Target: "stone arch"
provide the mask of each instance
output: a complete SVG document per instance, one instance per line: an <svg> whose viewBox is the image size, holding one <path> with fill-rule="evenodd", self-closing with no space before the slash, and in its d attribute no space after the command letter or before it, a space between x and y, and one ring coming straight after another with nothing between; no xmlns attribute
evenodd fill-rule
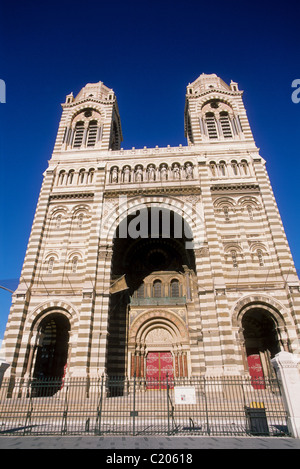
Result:
<svg viewBox="0 0 300 469"><path fill-rule="evenodd" d="M186 327L184 323L180 317L174 313L170 311L160 310L152 310L138 316L132 324L130 328L129 342L132 344L135 343L142 343L149 331L156 327L161 327L168 330L177 343L188 342L188 335Z"/></svg>
<svg viewBox="0 0 300 469"><path fill-rule="evenodd" d="M40 323L43 318L55 312L59 312L67 317L70 322L71 330L76 330L78 326L79 316L77 311L73 305L63 300L56 300L54 299L49 301L42 303L38 306L30 313L28 314L27 319L25 325L25 331L37 331Z"/></svg>
<svg viewBox="0 0 300 469"><path fill-rule="evenodd" d="M75 111L71 114L68 116L68 120L66 124L75 122L80 114L87 111L93 111L99 114L99 118L103 118L103 112L101 108L97 103L93 103L93 105L90 105L86 103L82 103L84 104L77 106ZM87 120L92 120L92 115L87 118L86 116L84 120L89 121Z"/></svg>
<svg viewBox="0 0 300 469"><path fill-rule="evenodd" d="M166 363L161 367L161 357L164 356L163 361L167 360L168 364L168 372L170 376L183 377L188 376L188 366L187 357L190 353L189 346L188 330L183 320L175 313L169 310L153 309L138 315L130 327L128 345L128 358L131 364L131 375L136 374L141 377L150 378L161 379L164 373L163 368ZM159 373L154 376L152 362L153 357L157 357L153 360L158 360L156 372Z"/></svg>
<svg viewBox="0 0 300 469"><path fill-rule="evenodd" d="M234 327L239 327L243 316L249 309L254 308L260 307L265 310L270 312L281 326L290 326L291 322L288 313L283 305L277 300L271 297L262 295L248 295L238 300L232 310L232 323Z"/></svg>
<svg viewBox="0 0 300 469"><path fill-rule="evenodd" d="M199 99L198 108L201 111L203 111L204 107L208 104L214 101L219 101L230 107L232 111L237 112L238 112L238 106L235 101L230 98L230 97L225 95L221 92L220 91L216 91L212 93L214 94L209 93L209 97L206 95Z"/></svg>
<svg viewBox="0 0 300 469"><path fill-rule="evenodd" d="M232 197L228 197L228 196L226 197L218 197L213 203L214 207L218 209L222 209L224 206L228 206L235 207L236 204L234 199Z"/></svg>
<svg viewBox="0 0 300 469"><path fill-rule="evenodd" d="M159 196L151 197L138 196L130 199L125 198L124 202L120 201L118 208L114 207L106 216L102 226L102 243L105 244L112 245L113 239L117 228L123 220L124 220L130 215L141 209L155 207L172 211L183 218L188 225L193 235L194 242L201 245L203 241L204 232L200 226L203 221L195 208L190 204L185 203L184 201L174 197L163 197Z"/></svg>
<svg viewBox="0 0 300 469"><path fill-rule="evenodd" d="M59 301L53 300L41 304L30 313L25 324L23 340L26 345L26 360L24 363L24 371L26 376L33 374L35 378L56 378L61 379L66 372L72 343L71 337L78 328L78 315L73 306L61 300ZM47 364L47 358L48 354L51 359L49 357L49 364Z"/></svg>
<svg viewBox="0 0 300 469"><path fill-rule="evenodd" d="M291 324L286 310L277 300L266 295L248 295L237 302L233 309L232 320L233 327L237 329L241 348L241 352L245 371L249 372L252 379L257 383L252 385L259 388L264 386L264 377L274 375L274 371L270 360L281 350L290 351L290 344L291 338L288 331Z"/></svg>

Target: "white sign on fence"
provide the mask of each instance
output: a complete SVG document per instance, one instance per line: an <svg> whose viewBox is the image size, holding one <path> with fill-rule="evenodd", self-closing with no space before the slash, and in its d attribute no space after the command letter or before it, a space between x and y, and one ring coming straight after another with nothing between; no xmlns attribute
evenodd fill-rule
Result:
<svg viewBox="0 0 300 469"><path fill-rule="evenodd" d="M175 400L175 404L196 404L196 398L195 387L189 386L190 387L186 386L179 387L181 386L175 386L174 388Z"/></svg>

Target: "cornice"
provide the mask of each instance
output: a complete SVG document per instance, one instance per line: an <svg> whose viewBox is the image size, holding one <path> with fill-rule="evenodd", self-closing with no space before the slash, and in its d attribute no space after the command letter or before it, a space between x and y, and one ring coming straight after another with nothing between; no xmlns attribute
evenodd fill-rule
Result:
<svg viewBox="0 0 300 469"><path fill-rule="evenodd" d="M236 191L245 190L260 191L259 185L258 184L250 183L239 183L235 184L215 184L211 186L211 191Z"/></svg>
<svg viewBox="0 0 300 469"><path fill-rule="evenodd" d="M85 103L92 102L99 104L106 105L110 105L115 104L116 100L116 98L109 100L102 100L89 97L89 98L82 99L78 101L74 101L70 103L65 103L61 104L63 108L63 109L72 108Z"/></svg>
<svg viewBox="0 0 300 469"><path fill-rule="evenodd" d="M155 188L154 187L148 188L142 188L110 189L105 189L104 194L104 198L109 198L118 197L121 195L128 195L132 196L141 195L147 196L166 195L201 195L201 189L193 186L189 187L181 187L183 186L178 187L174 186L166 187L160 187Z"/></svg>
<svg viewBox="0 0 300 469"><path fill-rule="evenodd" d="M77 193L79 192L75 193L59 193L50 195L49 200L49 201L54 200L73 199L86 199L95 197L93 192L85 192Z"/></svg>
<svg viewBox="0 0 300 469"><path fill-rule="evenodd" d="M197 99L208 95L217 93L227 95L234 97L241 96L243 95L243 91L227 91L214 88L215 89L210 89L206 91L200 92L201 93L186 94L186 97L189 99Z"/></svg>

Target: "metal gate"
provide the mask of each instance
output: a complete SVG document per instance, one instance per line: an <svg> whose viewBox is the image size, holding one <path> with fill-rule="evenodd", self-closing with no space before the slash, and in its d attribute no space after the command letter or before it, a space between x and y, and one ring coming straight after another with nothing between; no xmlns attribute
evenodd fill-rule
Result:
<svg viewBox="0 0 300 469"><path fill-rule="evenodd" d="M259 386L251 378L237 377L195 377L177 380L168 377L163 380L128 379L123 377L102 377L98 379L71 378L62 380L25 381L21 380L4 379L0 391L0 434L5 435L226 435L241 435L289 436L287 425L287 415L284 409L280 388L276 379L264 379L264 386Z"/></svg>

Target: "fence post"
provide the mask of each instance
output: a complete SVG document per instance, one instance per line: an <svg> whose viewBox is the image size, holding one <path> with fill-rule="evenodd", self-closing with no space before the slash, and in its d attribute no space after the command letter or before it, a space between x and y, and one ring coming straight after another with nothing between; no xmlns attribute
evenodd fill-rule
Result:
<svg viewBox="0 0 300 469"><path fill-rule="evenodd" d="M4 375L5 372L10 365L9 366L9 362L8 364L4 359L0 358L0 388L1 386Z"/></svg>
<svg viewBox="0 0 300 469"><path fill-rule="evenodd" d="M97 416L96 423L98 420L98 435L102 434L101 433L101 429L102 411L102 407L103 391L103 387L104 375L102 375L101 378L100 398L98 405L97 412ZM97 431L96 432L97 434Z"/></svg>
<svg viewBox="0 0 300 469"><path fill-rule="evenodd" d="M297 356L291 353L282 351L275 356L271 361L277 373L278 379L282 389L285 408L288 415L288 428L292 436L296 438L300 438L300 398L299 400L300 392L300 374L298 366L299 366L300 360Z"/></svg>
<svg viewBox="0 0 300 469"><path fill-rule="evenodd" d="M133 421L133 436L135 436L135 418L136 414L135 407L136 389L136 373L134 373L133 393L133 409L132 413Z"/></svg>

